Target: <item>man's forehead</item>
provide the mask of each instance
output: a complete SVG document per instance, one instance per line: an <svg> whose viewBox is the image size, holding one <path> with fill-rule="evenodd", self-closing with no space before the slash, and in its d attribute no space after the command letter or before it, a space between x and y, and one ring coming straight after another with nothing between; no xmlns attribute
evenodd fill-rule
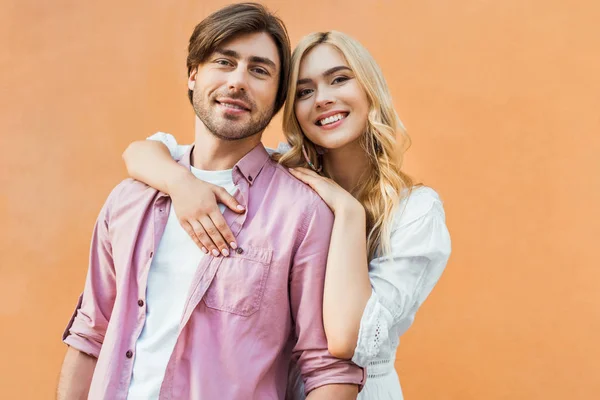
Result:
<svg viewBox="0 0 600 400"><path fill-rule="evenodd" d="M279 66L279 55L275 41L268 33L264 32L255 33L241 34L231 39L226 41L219 46L216 50L228 50L236 52L239 56L244 58L255 57L263 57L271 59Z"/></svg>

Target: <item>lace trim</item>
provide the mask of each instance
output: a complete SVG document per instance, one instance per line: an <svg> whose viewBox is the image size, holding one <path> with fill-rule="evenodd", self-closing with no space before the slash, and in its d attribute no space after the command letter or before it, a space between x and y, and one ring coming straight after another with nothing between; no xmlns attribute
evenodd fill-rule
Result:
<svg viewBox="0 0 600 400"><path fill-rule="evenodd" d="M359 330L358 341L352 361L358 365L364 367L380 353L382 345L389 341L389 331L393 318L390 312L379 303L377 294L373 292L365 308Z"/></svg>
<svg viewBox="0 0 600 400"><path fill-rule="evenodd" d="M394 364L394 359L381 359L370 362L366 368L367 372L367 378L370 379L383 377L395 371Z"/></svg>

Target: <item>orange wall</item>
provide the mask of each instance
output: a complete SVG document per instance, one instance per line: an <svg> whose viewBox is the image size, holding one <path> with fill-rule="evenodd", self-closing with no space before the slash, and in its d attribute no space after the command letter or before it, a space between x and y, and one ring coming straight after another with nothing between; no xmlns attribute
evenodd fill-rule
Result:
<svg viewBox="0 0 600 400"><path fill-rule="evenodd" d="M454 250L447 272L403 339L396 364L408 399L593 399L600 393L600 312L598 247L600 211L599 119L600 101L600 7L596 1L410 1L309 0L265 2L285 19L293 42L310 31L335 28L355 36L372 51L385 73L399 111L413 139L406 170L441 193L445 201ZM4 0L0 17L0 144L1 176L0 215L0 397L4 399L51 399L65 348L60 339L84 280L90 235L95 217L111 187L126 175L119 156L127 143L158 130L173 132L181 141L192 141L193 114L186 97L185 74L186 42L195 24L225 1L105 1L101 2ZM281 138L278 118L265 136L265 143L275 145Z"/></svg>

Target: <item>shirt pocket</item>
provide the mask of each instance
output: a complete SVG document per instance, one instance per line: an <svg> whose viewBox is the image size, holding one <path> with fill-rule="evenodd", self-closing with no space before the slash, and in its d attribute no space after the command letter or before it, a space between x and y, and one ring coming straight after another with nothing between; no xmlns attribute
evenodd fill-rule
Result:
<svg viewBox="0 0 600 400"><path fill-rule="evenodd" d="M243 316L250 316L259 310L265 289L272 258L272 250L245 246L232 251L229 257L220 257L218 269L204 297L204 301L207 307Z"/></svg>

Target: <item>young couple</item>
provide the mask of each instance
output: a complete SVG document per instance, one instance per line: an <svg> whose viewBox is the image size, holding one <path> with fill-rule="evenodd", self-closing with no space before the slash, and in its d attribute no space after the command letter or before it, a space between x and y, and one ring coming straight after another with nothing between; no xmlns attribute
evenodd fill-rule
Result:
<svg viewBox="0 0 600 400"><path fill-rule="evenodd" d="M414 184L400 169L406 136L379 68L365 48L342 32L313 33L302 39L292 54L284 24L261 5L247 3L228 6L207 17L195 29L188 44L188 94L196 115L194 146L179 146L171 135L157 134L149 141L134 142L123 155L132 178L121 183L111 192L98 218L92 239L89 269L83 294L62 339L69 345L57 390L59 399L320 399L398 400L403 397L393 363L400 336L411 326L416 312L438 280L450 255L450 241L441 200L432 189ZM263 130L285 102L283 128L290 148L270 155L260 142Z"/></svg>

